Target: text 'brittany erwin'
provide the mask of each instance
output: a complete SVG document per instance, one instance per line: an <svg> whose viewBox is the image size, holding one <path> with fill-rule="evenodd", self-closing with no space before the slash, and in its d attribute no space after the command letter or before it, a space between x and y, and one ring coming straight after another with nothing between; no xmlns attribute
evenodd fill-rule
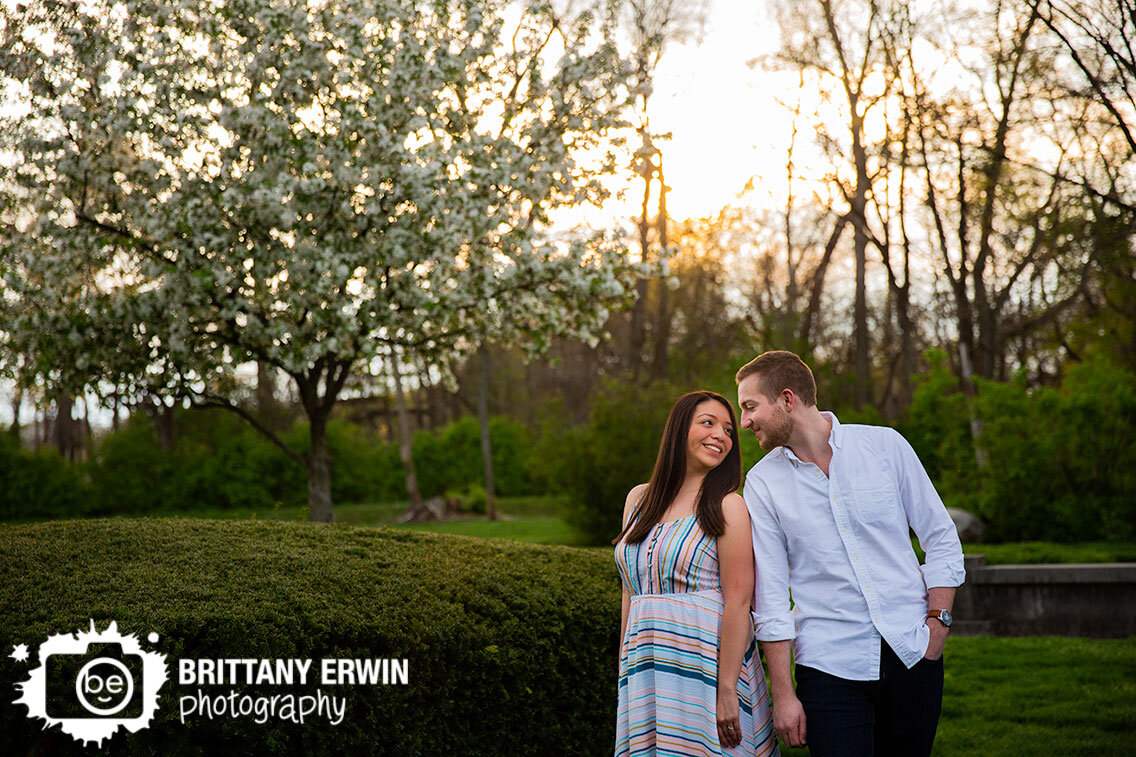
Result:
<svg viewBox="0 0 1136 757"><path fill-rule="evenodd" d="M179 680L180 685L216 685L235 684L258 685L307 685L313 659L179 659ZM329 658L322 660L319 668L320 678L319 683L323 685L406 685L408 681L408 660L383 658L365 659L347 659Z"/></svg>

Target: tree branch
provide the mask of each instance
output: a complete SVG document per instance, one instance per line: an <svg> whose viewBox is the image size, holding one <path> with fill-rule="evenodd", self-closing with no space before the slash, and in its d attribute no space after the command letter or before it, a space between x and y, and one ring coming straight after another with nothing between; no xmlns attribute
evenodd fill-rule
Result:
<svg viewBox="0 0 1136 757"><path fill-rule="evenodd" d="M189 399L195 406L205 408L218 408L227 410L234 413L246 421L293 460L306 470L307 463L304 457L294 451L273 432L263 424L253 415L237 404L226 398L203 393L199 394L190 392Z"/></svg>

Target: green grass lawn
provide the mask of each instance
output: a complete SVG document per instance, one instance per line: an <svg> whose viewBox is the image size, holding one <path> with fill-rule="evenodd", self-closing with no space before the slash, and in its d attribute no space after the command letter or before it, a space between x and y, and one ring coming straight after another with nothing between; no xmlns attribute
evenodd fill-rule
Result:
<svg viewBox="0 0 1136 757"><path fill-rule="evenodd" d="M361 526L386 526L435 533L448 533L481 537L502 538L540 544L583 545L587 542L581 533L562 519L566 503L563 496L539 495L520 497L499 497L497 501L500 520L490 521L479 515L462 516L451 521L394 525L395 520L407 509L408 502L336 503L333 508L338 522ZM1002 544L965 544L964 551L968 554L984 554L988 564L1015 564L1136 562L1136 541L1064 543L1026 542ZM307 521L307 506L290 507L242 508L227 509L207 508L190 511L151 512L139 517L157 517ZM922 552L913 539L913 546L922 560Z"/></svg>
<svg viewBox="0 0 1136 757"><path fill-rule="evenodd" d="M519 519L490 521L482 518L418 524L403 524L395 527L404 529L437 533L457 534L471 536L501 538L539 544L556 544L574 546L585 544L585 539L579 531L559 518L547 516L538 516Z"/></svg>
<svg viewBox="0 0 1136 757"><path fill-rule="evenodd" d="M499 519L491 521L480 515L468 515L447 521L405 524L393 523L407 508L406 502L335 504L334 511L338 522L362 526L390 526L395 528L434 533L445 533L490 538L502 538L531 543L579 546L586 542L583 535L560 517L564 504L562 498L552 496L498 497ZM272 509L206 509L187 512L157 514L181 518L240 519L302 521L307 519L307 507L284 507Z"/></svg>
<svg viewBox="0 0 1136 757"><path fill-rule="evenodd" d="M176 517L218 519L245 519L302 521L308 519L308 507L303 506L252 508L204 508L187 511L159 511L147 513L137 517ZM391 502L335 503L334 510L337 521L357 525L389 525L408 509L408 501ZM564 506L564 497L554 495L497 497L498 512L512 518L555 516L560 514Z"/></svg>
<svg viewBox="0 0 1136 757"><path fill-rule="evenodd" d="M1136 639L1100 640L1047 637L1031 638L950 638L947 643L944 703L934 753L940 757L979 755L1006 757L1045 755L1128 756L1136 752ZM803 757L809 753L804 749L782 750L785 757Z"/></svg>
<svg viewBox="0 0 1136 757"><path fill-rule="evenodd" d="M964 551L969 554L982 554L986 556L988 564L1092 563L1113 562L1136 562L1136 542L1126 541L1122 542L1087 542L1068 544L1060 544L1049 542L1022 542L1002 544L978 544L964 545Z"/></svg>

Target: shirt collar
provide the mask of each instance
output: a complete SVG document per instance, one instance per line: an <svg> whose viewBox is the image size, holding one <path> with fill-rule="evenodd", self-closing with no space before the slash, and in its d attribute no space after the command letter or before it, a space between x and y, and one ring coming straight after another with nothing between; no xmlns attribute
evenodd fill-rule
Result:
<svg viewBox="0 0 1136 757"><path fill-rule="evenodd" d="M827 418L831 423L830 435L828 440L830 445L834 450L842 447L844 433L842 426L834 413L830 411L821 411L821 414ZM786 456L795 466L803 463L796 455L788 445L780 447Z"/></svg>
<svg viewBox="0 0 1136 757"><path fill-rule="evenodd" d="M829 439L830 444L834 449L842 447L844 433L842 426L833 412L829 411L821 411L821 414L827 417L830 421L832 426Z"/></svg>

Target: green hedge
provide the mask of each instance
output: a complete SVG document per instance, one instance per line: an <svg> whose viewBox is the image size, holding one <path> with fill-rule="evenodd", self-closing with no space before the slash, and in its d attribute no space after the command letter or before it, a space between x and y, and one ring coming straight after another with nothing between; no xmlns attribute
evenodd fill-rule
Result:
<svg viewBox="0 0 1136 757"><path fill-rule="evenodd" d="M85 629L92 617L100 629L116 619L122 632L161 634L156 650L167 654L172 669L153 725L133 735L121 730L103 746L107 754L517 754L600 754L614 744L619 586L609 554L594 551L339 525L163 519L104 519L0 526L0 683L11 701L31 665L8 657L13 645L26 642L33 651L49 634ZM348 696L346 719L336 727L316 719L303 726L242 718L179 720L177 698L197 689L176 684L176 657L205 658L313 658L408 658L410 685L339 687L333 693ZM28 717L24 706L5 704L0 729L0 754L90 754L96 751ZM297 691L288 687L250 687L246 693L268 695Z"/></svg>
<svg viewBox="0 0 1136 757"><path fill-rule="evenodd" d="M140 413L98 442L91 462L66 463L50 446L37 453L19 448L14 438L0 433L0 520L26 520L94 515L159 514L203 509L249 509L269 512L276 507L301 507L307 504L307 481L302 467L238 416L222 410L181 409L175 414L176 440L171 450L161 447L152 419ZM406 501L405 474L397 447L363 428L335 418L328 425L333 503L337 504ZM468 416L439 429L415 433L413 450L422 491L428 497L480 488L483 478L478 420ZM529 471L532 442L524 425L500 416L490 421L497 495L508 497L544 493ZM310 444L308 423L299 421L283 434L284 441L299 454L306 454Z"/></svg>
<svg viewBox="0 0 1136 757"><path fill-rule="evenodd" d="M995 542L1029 540L1068 542L1105 539L1126 540L1136 535L1136 375L1100 355L1065 367L1060 386L1029 389L1021 375L1006 383L979 380L977 396L969 399L961 392L942 353L929 352L930 370L917 384L908 422L901 429L918 451L947 504L975 511L988 522L987 539ZM983 423L977 445L985 454L985 466L978 465L969 423L971 413Z"/></svg>
<svg viewBox="0 0 1136 757"><path fill-rule="evenodd" d="M548 460L554 482L569 496L566 519L583 533L591 544L606 544L619 533L625 497L632 487L649 480L657 454L665 422L675 399L682 391L660 382L644 388L609 381L602 391L595 394L588 423L565 428L557 435L545 434L535 454Z"/></svg>
<svg viewBox="0 0 1136 757"><path fill-rule="evenodd" d="M412 449L421 493L426 497L442 496L449 491L462 491L472 487L483 487L484 472L480 441L480 424L476 418L468 416L433 431L421 430L414 433ZM498 496L519 496L543 493L528 473L528 463L532 442L526 429L518 422L505 417L493 417L489 424L494 473L494 488Z"/></svg>
<svg viewBox="0 0 1136 757"><path fill-rule="evenodd" d="M94 508L89 485L83 479L80 468L65 461L53 447L46 447L39 451L24 450L11 435L0 433L0 521L32 516L47 517L71 517L85 515Z"/></svg>

